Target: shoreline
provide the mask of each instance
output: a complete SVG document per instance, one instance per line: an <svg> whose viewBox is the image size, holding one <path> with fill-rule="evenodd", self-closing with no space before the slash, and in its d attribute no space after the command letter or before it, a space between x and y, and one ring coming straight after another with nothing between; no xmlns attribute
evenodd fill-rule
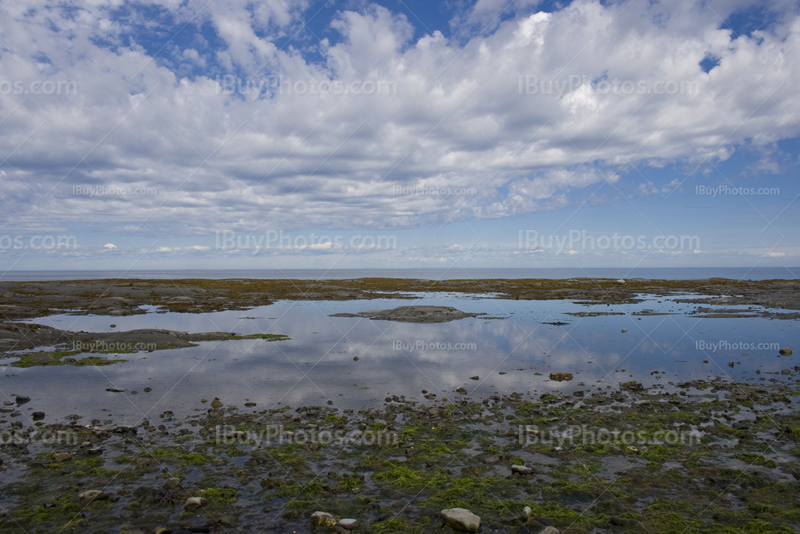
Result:
<svg viewBox="0 0 800 534"><path fill-rule="evenodd" d="M776 384L769 389L716 379L678 384L672 393L631 383L578 396L556 392L533 399L519 393L476 400L462 392L424 404L389 395L379 408L341 411L333 405L271 408L226 406L215 399L206 411L180 418L168 410L124 428L110 420L74 421L67 424L26 424L17 419L12 431L4 425L1 451L5 513L0 514L0 527L46 528L63 532L153 534L168 529L207 526L207 532L340 532L334 522L345 517L358 520L361 532L454 532L440 527L441 510L464 507L481 518L483 529L499 533L538 532L548 526L572 533L649 531L654 532L716 532L798 528L795 493L800 465L800 414L791 406L798 401L796 385ZM313 526L318 510L334 517L332 526ZM52 436L49 442L25 438L37 434ZM352 436L341 443L334 436Z"/></svg>

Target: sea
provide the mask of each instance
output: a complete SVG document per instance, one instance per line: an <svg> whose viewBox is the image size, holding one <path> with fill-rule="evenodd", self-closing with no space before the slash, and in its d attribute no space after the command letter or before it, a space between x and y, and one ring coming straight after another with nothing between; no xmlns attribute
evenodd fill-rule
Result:
<svg viewBox="0 0 800 534"><path fill-rule="evenodd" d="M12 271L0 272L0 281L40 281L118 279L295 279L301 280L350 279L374 277L437 280L468 279L515 279L630 278L677 280L719 278L743 280L797 279L800 274L800 267L738 267L722 268L718 267L696 268L566 268L515 269L479 268L422 269L344 269L228 270L84 270L68 271L64 270Z"/></svg>

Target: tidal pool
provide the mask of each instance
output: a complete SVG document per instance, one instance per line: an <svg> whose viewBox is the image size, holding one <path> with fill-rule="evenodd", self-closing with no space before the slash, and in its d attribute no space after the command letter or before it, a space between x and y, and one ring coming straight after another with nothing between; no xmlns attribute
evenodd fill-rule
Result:
<svg viewBox="0 0 800 534"><path fill-rule="evenodd" d="M3 360L0 388L9 398L17 393L32 397L22 410L46 412L49 423L74 414L132 425L168 410L184 415L208 409L207 402L217 397L227 406L256 402L255 410L330 403L342 409L380 406L388 394L423 401L423 389L440 400L460 396L454 389L464 387L475 398L519 392L529 396L548 392L618 388L622 382L637 381L644 385L663 384L665 388L686 381L720 376L739 381L785 381L792 378L779 373L798 364L795 356L779 357L778 347L800 345L795 321L760 318L704 318L688 315L699 306L651 296L636 304L588 306L566 301L501 300L484 295L466 297L447 294L427 294L415 300L402 299L281 302L248 310L197 314L159 313L151 306L146 314L120 317L55 315L29 321L66 330L100 332L155 328L194 332L225 331L245 335L260 333L287 334L290 341L247 340L203 342L191 348L117 355L129 361L101 367L11 367L12 359ZM413 304L447 306L487 315L438 324L400 323L330 315L391 308ZM572 381L550 381L550 372L572 372ZM568 315L581 312L618 313L588 317ZM105 391L112 387L128 390L122 393ZM650 309L650 315L636 315Z"/></svg>

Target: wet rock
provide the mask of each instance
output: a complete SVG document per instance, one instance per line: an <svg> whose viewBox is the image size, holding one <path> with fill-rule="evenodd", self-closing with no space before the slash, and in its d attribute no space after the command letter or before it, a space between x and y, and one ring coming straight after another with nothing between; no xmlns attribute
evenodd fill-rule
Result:
<svg viewBox="0 0 800 534"><path fill-rule="evenodd" d="M512 473L522 476L526 476L531 475L535 473L534 469L530 467L522 465L512 465L511 468Z"/></svg>
<svg viewBox="0 0 800 534"><path fill-rule="evenodd" d="M63 452L61 453L55 453L52 458L57 463L61 463L69 460L72 459L72 454L67 452Z"/></svg>
<svg viewBox="0 0 800 534"><path fill-rule="evenodd" d="M359 361L359 357L358 356L354 356L353 360L355 361Z"/></svg>
<svg viewBox="0 0 800 534"><path fill-rule="evenodd" d="M85 502L90 502L96 500L107 500L109 497L109 495L100 490L89 490L79 494L78 497L81 500Z"/></svg>
<svg viewBox="0 0 800 534"><path fill-rule="evenodd" d="M457 387L455 391L458 393L463 394L467 394L467 392L466 388L462 387Z"/></svg>
<svg viewBox="0 0 800 534"><path fill-rule="evenodd" d="M338 521L338 525L347 530L352 530L358 527L359 523L357 519L349 518L344 518Z"/></svg>
<svg viewBox="0 0 800 534"><path fill-rule="evenodd" d="M472 380L479 380L479 376L475 375L477 376L473 376L469 378Z"/></svg>
<svg viewBox="0 0 800 534"><path fill-rule="evenodd" d="M466 509L460 508L444 509L440 513L442 521L447 525L458 531L465 532L478 532L480 528L481 518Z"/></svg>
<svg viewBox="0 0 800 534"><path fill-rule="evenodd" d="M550 526L546 526L545 528L541 530L538 534L560 534L560 532L557 528Z"/></svg>
<svg viewBox="0 0 800 534"><path fill-rule="evenodd" d="M204 506L208 503L207 499L200 497L191 497L186 500L185 505L185 510L191 510L199 508Z"/></svg>
<svg viewBox="0 0 800 534"><path fill-rule="evenodd" d="M253 407L257 406L257 403L253 402L246 402L244 405L247 407Z"/></svg>
<svg viewBox="0 0 800 534"><path fill-rule="evenodd" d="M311 523L312 527L324 527L328 528L333 527L338 525L334 517L330 514L326 512L320 511L315 511L311 516Z"/></svg>
<svg viewBox="0 0 800 534"><path fill-rule="evenodd" d="M627 333L628 331L627 329L623 328L621 329L621 333Z"/></svg>
<svg viewBox="0 0 800 534"><path fill-rule="evenodd" d="M180 479L175 477L171 477L164 483L164 488L171 491L177 491L182 488L181 484Z"/></svg>
<svg viewBox="0 0 800 534"><path fill-rule="evenodd" d="M148 393L152 391L152 388L148 387L146 387L142 390L147 393Z"/></svg>
<svg viewBox="0 0 800 534"><path fill-rule="evenodd" d="M126 389L114 387L109 387L111 388L106 388L106 391L111 392L119 392L117 393L125 392L128 390Z"/></svg>
<svg viewBox="0 0 800 534"><path fill-rule="evenodd" d="M791 375L791 371L789 369L785 369L781 371L781 375Z"/></svg>
<svg viewBox="0 0 800 534"><path fill-rule="evenodd" d="M794 353L793 352L791 348L787 346L779 350L779 353L784 356L790 356Z"/></svg>
<svg viewBox="0 0 800 534"><path fill-rule="evenodd" d="M46 414L44 414L46 413L41 411L37 411L32 413L32 419L35 421L39 421L44 419Z"/></svg>
<svg viewBox="0 0 800 534"><path fill-rule="evenodd" d="M31 398L29 396L23 395L16 395L15 400L17 406L20 406L29 402L30 402Z"/></svg>
<svg viewBox="0 0 800 534"><path fill-rule="evenodd" d="M554 372L549 374L549 379L555 381L569 381L573 379L573 374L565 372Z"/></svg>
<svg viewBox="0 0 800 534"><path fill-rule="evenodd" d="M525 506L522 512L518 514L509 516L501 519L500 521L505 524L526 523L532 515L532 510L529 506Z"/></svg>
<svg viewBox="0 0 800 534"><path fill-rule="evenodd" d="M211 403L211 407L214 409L219 409L223 407L225 405L217 398L219 397L215 397L213 401Z"/></svg>

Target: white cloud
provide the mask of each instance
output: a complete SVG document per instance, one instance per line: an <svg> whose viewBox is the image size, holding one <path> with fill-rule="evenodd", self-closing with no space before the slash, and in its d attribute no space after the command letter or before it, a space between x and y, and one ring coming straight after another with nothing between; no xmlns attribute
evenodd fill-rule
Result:
<svg viewBox="0 0 800 534"><path fill-rule="evenodd" d="M0 22L0 33L10 46L0 51L0 71L6 80L77 82L78 95L0 95L4 119L0 142L12 152L4 168L4 197L19 213L2 210L1 222L48 220L56 224L115 221L118 227L178 235L210 233L219 228L393 228L465 218L497 218L570 205L572 191L622 179L619 170L635 166L727 159L742 142L762 147L798 134L800 63L800 18L788 6L776 33L734 38L719 22L743 2L689 2L610 4L578 0L559 12L518 17L496 24L496 30L463 43L433 33L413 42L410 21L379 6L340 13L331 25L343 39L324 51L325 63L309 63L295 49L279 49L273 42L297 26L308 3L265 2L250 11L246 2L210 3L197 20L210 21L226 45L215 53L229 68L260 76L266 63L289 84L302 81L389 82L392 94L280 94L256 100L221 94L215 79L181 77L166 64L156 64L142 48L112 50L97 45L99 37L112 39L104 28L125 29L108 17L112 2L94 2L91 14L79 7L72 12L9 4ZM74 185L154 188L158 194L89 197L72 194ZM397 195L395 187L475 188L476 195ZM670 81L700 90L683 94L624 94L626 81L653 91ZM472 10L470 24L495 18L502 3L481 1ZM204 3L192 1L167 5L181 21L189 22ZM559 90L582 78L620 82L606 94L598 84ZM704 74L697 63L710 52L721 60L719 66ZM204 59L193 47L180 53L185 60L202 66ZM526 92L534 75L538 94L520 94L520 75Z"/></svg>

